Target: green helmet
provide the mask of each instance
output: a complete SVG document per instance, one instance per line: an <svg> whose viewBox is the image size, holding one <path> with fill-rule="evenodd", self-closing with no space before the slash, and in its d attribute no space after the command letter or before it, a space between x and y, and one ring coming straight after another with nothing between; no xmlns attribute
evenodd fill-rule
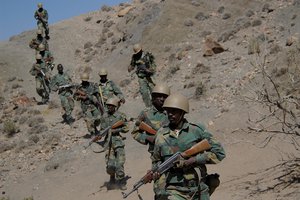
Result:
<svg viewBox="0 0 300 200"><path fill-rule="evenodd" d="M36 60L41 60L42 58L41 54L37 53L35 57Z"/></svg>
<svg viewBox="0 0 300 200"><path fill-rule="evenodd" d="M108 75L108 73L106 69L102 68L101 68L98 74L100 76L104 76Z"/></svg>
<svg viewBox="0 0 300 200"><path fill-rule="evenodd" d="M38 8L42 8L43 6L43 4L42 3L38 3L37 6Z"/></svg>
<svg viewBox="0 0 300 200"><path fill-rule="evenodd" d="M81 73L80 79L83 81L88 81L89 79L89 74L87 73L83 73L82 75Z"/></svg>
<svg viewBox="0 0 300 200"><path fill-rule="evenodd" d="M168 95L169 97L170 93L170 89L169 86L165 85L167 84L160 83L158 84L156 84L152 91L152 94L155 93Z"/></svg>
<svg viewBox="0 0 300 200"><path fill-rule="evenodd" d="M187 114L189 111L189 103L187 98L180 94L171 94L171 95L167 97L164 103L163 108L174 108L182 110L186 112Z"/></svg>
<svg viewBox="0 0 300 200"><path fill-rule="evenodd" d="M40 51L44 51L45 49L45 45L44 44L40 44L38 47L39 52Z"/></svg>
<svg viewBox="0 0 300 200"><path fill-rule="evenodd" d="M106 101L106 105L112 105L118 107L119 105L119 99L115 97L114 98L110 98Z"/></svg>
<svg viewBox="0 0 300 200"><path fill-rule="evenodd" d="M138 43L134 45L133 48L134 54L135 54L139 53L142 49L142 48L141 44Z"/></svg>
<svg viewBox="0 0 300 200"><path fill-rule="evenodd" d="M43 30L42 29L38 29L36 33L38 35L42 35L43 34Z"/></svg>

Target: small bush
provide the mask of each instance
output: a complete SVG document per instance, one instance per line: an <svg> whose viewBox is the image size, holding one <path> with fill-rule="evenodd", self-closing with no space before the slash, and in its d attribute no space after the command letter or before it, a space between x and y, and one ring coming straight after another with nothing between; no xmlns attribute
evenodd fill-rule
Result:
<svg viewBox="0 0 300 200"><path fill-rule="evenodd" d="M198 83L195 90L195 94L194 95L195 99L198 99L204 94L205 90L204 84L201 82L199 83Z"/></svg>
<svg viewBox="0 0 300 200"><path fill-rule="evenodd" d="M8 134L9 137L13 136L13 135L19 131L15 123L16 122L14 122L11 120L6 120L3 125L3 131Z"/></svg>

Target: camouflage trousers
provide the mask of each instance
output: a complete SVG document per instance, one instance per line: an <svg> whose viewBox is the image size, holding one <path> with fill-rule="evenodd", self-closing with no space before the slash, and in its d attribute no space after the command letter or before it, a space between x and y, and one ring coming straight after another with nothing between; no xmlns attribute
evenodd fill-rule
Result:
<svg viewBox="0 0 300 200"><path fill-rule="evenodd" d="M49 99L49 81L46 81L43 77L37 76L36 78L35 76L36 86L36 91L39 96L42 97L42 102L47 102Z"/></svg>
<svg viewBox="0 0 300 200"><path fill-rule="evenodd" d="M61 103L62 107L64 111L65 112L63 116L65 116L65 119L68 120L72 118L72 116L71 115L74 108L74 99L72 98L72 94L69 92L68 92L64 94L60 94L59 96Z"/></svg>
<svg viewBox="0 0 300 200"><path fill-rule="evenodd" d="M98 109L97 108L90 110L90 109L85 112L85 115L84 119L86 123L87 128L89 133L93 135L94 133L95 135L97 130L97 126L101 125L100 124L100 115L101 115Z"/></svg>
<svg viewBox="0 0 300 200"><path fill-rule="evenodd" d="M44 29L46 37L47 36L49 35L49 30L48 23L47 21L44 25L39 19L37 22L37 25L38 29Z"/></svg>
<svg viewBox="0 0 300 200"><path fill-rule="evenodd" d="M151 96L152 90L154 86L154 84L151 77L140 77L138 78L139 86L139 91L142 96L143 101L146 107L151 107L152 103L151 100Z"/></svg>
<svg viewBox="0 0 300 200"><path fill-rule="evenodd" d="M115 176L116 180L122 180L125 176L124 168L125 158L125 153L124 146L118 146L120 147L112 148L114 147L109 147L108 151L107 151L105 156L107 165L106 167L106 171L109 175L114 176Z"/></svg>
<svg viewBox="0 0 300 200"><path fill-rule="evenodd" d="M209 189L207 185L202 182L200 184L201 191L200 192L200 199L199 196L199 192L198 187L196 188L189 188L192 190L188 192L184 192L174 189L176 188L168 189L168 188L166 189L167 195L161 198L161 199L174 200L209 200L210 198L209 193Z"/></svg>

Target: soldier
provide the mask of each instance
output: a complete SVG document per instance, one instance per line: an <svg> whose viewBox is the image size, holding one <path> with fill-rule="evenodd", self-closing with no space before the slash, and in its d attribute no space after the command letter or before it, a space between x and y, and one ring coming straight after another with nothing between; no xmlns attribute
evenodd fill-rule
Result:
<svg viewBox="0 0 300 200"><path fill-rule="evenodd" d="M73 96L75 100L80 101L81 103L81 108L84 114L84 119L86 123L89 134L88 134L84 136L88 138L97 133L98 133L97 127L98 125L99 127L101 114L103 113L103 107L101 107L101 103L99 101L99 94L97 84L90 82L89 81L89 74L85 73L84 72L81 76L82 83L81 84L76 90Z"/></svg>
<svg viewBox="0 0 300 200"><path fill-rule="evenodd" d="M38 50L38 48L40 44L43 44L44 45L46 50L49 50L49 46L47 41L43 36L43 31L42 29L38 29L36 33L37 34L36 38L32 39L29 44L29 47L36 50L37 52Z"/></svg>
<svg viewBox="0 0 300 200"><path fill-rule="evenodd" d="M120 103L125 103L125 99L123 94L118 86L111 80L107 79L107 77L108 73L106 69L102 68L99 72L98 75L100 76L99 89L99 93L102 101L105 104L108 99L113 97L116 96L120 99Z"/></svg>
<svg viewBox="0 0 300 200"><path fill-rule="evenodd" d="M44 44L40 44L38 47L38 49L37 53L41 54L43 60L46 64L46 68L47 66L48 70L51 69L51 71L52 71L55 65L54 64L54 59L52 53L48 50L46 50L46 48Z"/></svg>
<svg viewBox="0 0 300 200"><path fill-rule="evenodd" d="M42 3L38 3L37 6L38 8L35 12L34 17L37 21L37 25L39 29L42 28L46 29L45 30L45 35L46 35L45 37L47 40L50 39L49 35L48 18L48 13L46 9L44 9Z"/></svg>
<svg viewBox="0 0 300 200"><path fill-rule="evenodd" d="M62 64L58 64L57 67L58 73L52 78L50 83L50 87L52 91L58 91L59 97L61 101L61 104L64 110L64 114L62 115L63 121L64 122L68 124L72 124L75 120L71 115L74 108L74 102L72 88L72 81L69 75L65 72Z"/></svg>
<svg viewBox="0 0 300 200"><path fill-rule="evenodd" d="M38 103L39 105L46 104L49 100L49 91L50 93L49 85L49 81L50 79L48 73L47 73L48 71L45 64L42 59L41 55L40 54L36 54L36 63L34 64L33 65L30 71L30 74L34 76L35 76L36 84L36 90L38 95L42 97L42 101Z"/></svg>
<svg viewBox="0 0 300 200"><path fill-rule="evenodd" d="M140 122L144 122L156 131L160 128L161 128L163 124L168 124L168 119L166 114L164 111L163 107L162 107L166 98L170 95L170 89L167 85L163 84L156 84L152 91L152 107L148 108L147 108L141 112L138 118L139 123ZM153 149L154 149L154 145L156 134L155 135L151 134L146 131L141 129L138 125L136 125L131 133L134 139L142 144L147 145L149 145L148 150L148 151L151 155L151 159L152 159ZM153 187L154 185L153 189L155 194L155 198L154 199L158 200L163 193L164 191L163 184L164 184L161 179L159 183L159 181L155 181Z"/></svg>
<svg viewBox="0 0 300 200"><path fill-rule="evenodd" d="M110 184L112 185L117 184L121 190L126 190L126 184L124 168L125 158L125 152L124 147L125 145L122 137L120 133L124 133L128 132L128 125L125 114L116 110L119 106L119 99L115 98L109 98L106 103L108 111L101 119L101 127L105 128L112 125L121 119L124 123L123 125L115 129L111 129L109 133L106 137L105 140L108 145L108 148L106 152L106 171L110 176Z"/></svg>
<svg viewBox="0 0 300 200"><path fill-rule="evenodd" d="M152 78L156 70L156 66L154 60L154 56L149 52L144 52L140 44L135 44L133 47L134 54L133 54L130 65L128 68L128 72L130 72L136 68L135 72L137 75L140 89L139 90L142 96L143 102L145 103L146 107L150 107L151 105L151 95L152 89L154 85Z"/></svg>
<svg viewBox="0 0 300 200"><path fill-rule="evenodd" d="M177 165L166 172L161 177L165 176L166 180L166 184L165 187L167 194L163 199L176 199L180 200L189 199L194 199L209 200L209 187L204 182L207 175L207 172L205 164L214 164L218 163L225 158L225 153L223 148L220 143L216 141L214 137L205 129L203 125L190 123L184 118L184 115L189 112L189 103L187 98L178 94L171 94L165 101L163 107L167 112L169 121L169 125L159 129L155 142L153 157L153 164L155 166L163 162L178 151L183 152L202 140L207 139L211 146L210 150L206 151L203 153L199 153L194 156L187 159L182 158L182 159L178 161ZM153 178L156 179L160 176L157 172L153 174ZM199 168L201 176L199 178L195 168Z"/></svg>

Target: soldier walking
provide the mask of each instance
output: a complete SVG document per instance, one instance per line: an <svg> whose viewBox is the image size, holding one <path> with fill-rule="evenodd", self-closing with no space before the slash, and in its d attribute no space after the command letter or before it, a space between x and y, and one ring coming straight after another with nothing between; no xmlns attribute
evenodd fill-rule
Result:
<svg viewBox="0 0 300 200"><path fill-rule="evenodd" d="M121 133L125 133L129 131L127 122L125 114L118 111L119 103L119 99L115 98L109 98L106 103L107 107L107 111L101 119L101 127L105 128L111 126L120 120L124 122L120 127L110 130L105 139L106 143L108 146L105 157L106 159L106 171L110 176L110 184L112 185L116 184L122 190L126 190L126 184L124 168L125 158L125 152L124 148L125 144L121 135Z"/></svg>
<svg viewBox="0 0 300 200"><path fill-rule="evenodd" d="M162 107L166 98L170 95L170 88L165 84L160 83L155 86L152 91L152 106L142 111L138 117L138 121L139 123L143 122L150 126L156 132L164 125L168 125L168 118L166 113ZM153 152L156 134L150 133L145 130L141 129L140 125L135 125L133 130L131 133L134 139L140 143L148 146L148 151L151 155L151 160ZM157 200L164 194L164 180L161 179L160 181L155 181L153 187L155 195L154 199Z"/></svg>
<svg viewBox="0 0 300 200"><path fill-rule="evenodd" d="M37 5L38 9L36 10L34 14L34 18L37 20L37 24L38 28L39 29L43 28L45 31L45 37L47 40L50 39L49 35L48 18L48 13L46 9L44 9L42 3L38 3Z"/></svg>
<svg viewBox="0 0 300 200"><path fill-rule="evenodd" d="M38 51L36 53L40 54L42 57L42 58L46 65L46 67L52 71L54 67L54 58L52 54L49 50L47 50L45 45L44 44L40 44L38 47Z"/></svg>
<svg viewBox="0 0 300 200"><path fill-rule="evenodd" d="M34 76L35 76L36 86L36 90L38 95L42 97L42 101L37 103L40 105L45 104L49 101L50 86L49 85L50 76L49 78L48 70L46 67L45 63L44 63L40 54L37 54L36 57L36 63L34 63L30 71L30 74Z"/></svg>
<svg viewBox="0 0 300 200"><path fill-rule="evenodd" d="M144 52L140 44L135 44L133 47L134 54L132 56L131 62L129 67L128 68L128 72L130 72L136 68L135 74L136 73L137 74L139 85L139 89L140 93L142 96L143 102L145 103L146 107L150 107L151 105L151 98L152 88L154 87L153 76L155 73L156 69L156 65L154 61L154 56L149 52Z"/></svg>
<svg viewBox="0 0 300 200"><path fill-rule="evenodd" d="M44 36L43 38L43 31L42 29L38 29L36 33L36 38L34 38L30 41L29 46L31 48L36 50L37 51L38 51L39 45L42 44L44 45L46 50L49 50L49 46L47 40L46 40Z"/></svg>
<svg viewBox="0 0 300 200"><path fill-rule="evenodd" d="M120 99L120 103L125 103L125 99L123 94L120 89L114 82L115 81L110 80L107 78L108 74L107 70L103 68L99 71L98 75L100 76L99 87L99 92L101 100L104 104L103 106L105 107L106 102L109 98L113 98L115 96L119 98ZM107 108L106 109L107 111Z"/></svg>
<svg viewBox="0 0 300 200"><path fill-rule="evenodd" d="M62 116L64 122L70 125L76 120L72 117L72 112L74 108L74 103L72 87L73 87L71 77L65 72L62 64L58 64L57 67L58 73L52 78L50 83L50 87L52 91L58 91L59 99L60 97L62 108L63 106L64 113Z"/></svg>
<svg viewBox="0 0 300 200"><path fill-rule="evenodd" d="M166 160L178 151L182 152L188 149L200 141L207 139L211 147L208 151L199 153L194 156L187 159L182 158L176 165L161 176L157 172L153 174L154 179L161 179L162 177L166 179L166 183L165 187L167 194L163 199L172 199L181 200L194 199L209 200L210 189L206 183L204 182L207 176L207 172L205 164L216 164L225 158L225 153L223 148L219 142L207 131L203 125L190 123L184 117L185 114L189 112L189 103L187 98L178 94L171 94L165 101L163 107L167 113L169 121L169 125L159 129L155 142L153 157L153 164L158 165ZM201 177L199 177L195 169L195 168L199 168Z"/></svg>
<svg viewBox="0 0 300 200"><path fill-rule="evenodd" d="M90 82L89 81L89 74L85 73L83 73L80 78L81 78L82 83L81 84L76 90L73 96L76 101L80 101L81 105L81 107L89 134L85 135L85 137L90 137L98 132L97 125L99 127L101 114L103 113L103 108L100 102L99 97L99 93L98 89L97 84Z"/></svg>

